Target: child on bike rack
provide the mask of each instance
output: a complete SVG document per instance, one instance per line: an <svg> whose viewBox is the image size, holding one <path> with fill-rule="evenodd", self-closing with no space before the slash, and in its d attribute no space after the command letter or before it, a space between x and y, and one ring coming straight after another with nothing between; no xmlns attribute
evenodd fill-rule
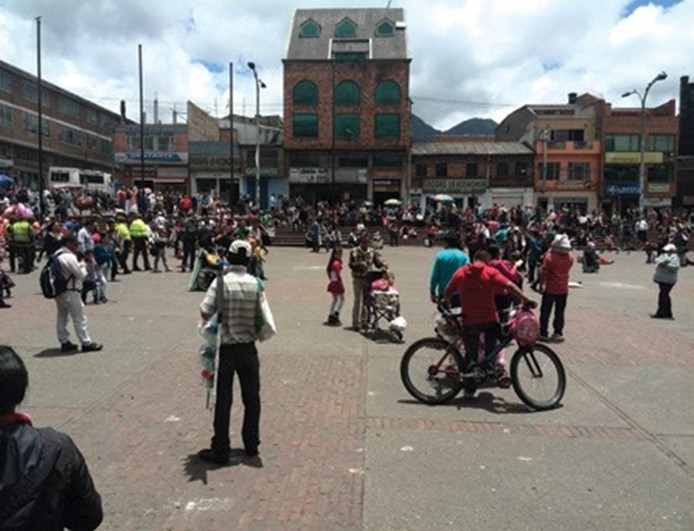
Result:
<svg viewBox="0 0 694 531"><path fill-rule="evenodd" d="M497 372L496 360L492 360L492 365L487 367L479 367L478 356L481 344L481 335L484 334L484 352L486 356L493 352L497 344L501 331L495 296L504 290L510 295L516 297L524 302L531 301L513 282L489 265L491 258L489 251L481 249L475 252L474 262L460 269L454 274L445 291L443 303L448 304L454 293L459 293L462 309L463 332L462 337L465 348L466 367L465 372L478 372L482 377L489 370ZM468 396L474 395L474 391L465 390Z"/></svg>

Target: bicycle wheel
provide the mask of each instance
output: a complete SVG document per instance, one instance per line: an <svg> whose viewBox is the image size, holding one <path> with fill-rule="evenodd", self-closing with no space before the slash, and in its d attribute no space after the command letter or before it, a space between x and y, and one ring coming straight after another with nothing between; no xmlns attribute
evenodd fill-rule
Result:
<svg viewBox="0 0 694 531"><path fill-rule="evenodd" d="M460 375L460 366L462 366L462 358L455 348L445 341L439 338L432 337L419 340L408 348L403 356L400 369L402 382L410 394L419 401L428 404L442 404L454 398L459 392L461 388Z"/></svg>
<svg viewBox="0 0 694 531"><path fill-rule="evenodd" d="M521 347L515 353L511 361L510 373L514 390L524 403L535 410L548 410L556 407L560 402L564 394L566 385L566 378L564 368L558 355L548 346L538 343L531 347Z"/></svg>

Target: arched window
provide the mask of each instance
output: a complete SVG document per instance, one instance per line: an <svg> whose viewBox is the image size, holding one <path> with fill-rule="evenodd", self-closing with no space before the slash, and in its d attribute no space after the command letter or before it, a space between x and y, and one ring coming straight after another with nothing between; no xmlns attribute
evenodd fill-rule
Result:
<svg viewBox="0 0 694 531"><path fill-rule="evenodd" d="M313 106L318 104L318 91L317 86L314 82L307 80L302 80L295 85L293 89L293 103L296 105L309 105Z"/></svg>
<svg viewBox="0 0 694 531"><path fill-rule="evenodd" d="M349 18L344 18L336 25L335 36L339 38L352 38L356 36L357 24Z"/></svg>
<svg viewBox="0 0 694 531"><path fill-rule="evenodd" d="M377 24L375 34L378 37L389 37L394 36L395 32L395 24L391 20L387 19L383 19L382 21Z"/></svg>
<svg viewBox="0 0 694 531"><path fill-rule="evenodd" d="M400 104L401 99L401 92L399 84L392 80L387 80L378 84L375 91L375 101L376 105Z"/></svg>
<svg viewBox="0 0 694 531"><path fill-rule="evenodd" d="M310 19L302 23L300 31L300 37L305 38L316 38L320 36L321 30L321 26L311 19Z"/></svg>
<svg viewBox="0 0 694 531"><path fill-rule="evenodd" d="M335 105L359 105L360 101L360 87L353 81L348 80L340 82L335 88L334 97Z"/></svg>

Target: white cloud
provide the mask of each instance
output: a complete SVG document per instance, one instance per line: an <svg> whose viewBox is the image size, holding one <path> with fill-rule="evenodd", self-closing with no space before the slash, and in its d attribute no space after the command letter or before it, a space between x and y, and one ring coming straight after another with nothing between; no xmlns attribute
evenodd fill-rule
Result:
<svg viewBox="0 0 694 531"><path fill-rule="evenodd" d="M444 130L467 118L478 116L499 119L522 104L564 102L568 92L589 92L601 94L616 105L635 105L619 98L624 91L643 87L658 71L667 70L669 78L653 87L648 103L655 104L677 97L680 75L692 75L691 51L694 47L694 1L686 0L666 9L652 2L626 15L630 0L584 0L578 3L555 0L437 0L433 3L416 0L392 0L392 6L406 8L414 112L433 125ZM0 0L0 58L35 74L36 16L42 16L42 57L43 77L117 112L121 98L127 100L129 116L136 117L138 104L137 43L143 44L145 96L149 103L157 92L162 120L169 120L175 102L180 112L189 99L208 111L222 115L228 102L229 62L234 62L234 112L253 115L255 104L254 82L246 62L253 60L268 88L261 92L261 114L282 114L282 62L292 17L296 8L351 6L351 2L328 0L308 0L298 3L275 0L238 1L218 0L89 0ZM365 7L385 7L386 0L366 0L359 3ZM216 67L207 71L202 63Z"/></svg>

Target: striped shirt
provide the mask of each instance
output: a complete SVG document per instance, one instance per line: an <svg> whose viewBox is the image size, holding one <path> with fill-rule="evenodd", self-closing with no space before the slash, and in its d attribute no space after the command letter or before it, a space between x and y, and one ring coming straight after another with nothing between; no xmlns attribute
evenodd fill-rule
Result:
<svg viewBox="0 0 694 531"><path fill-rule="evenodd" d="M260 312L260 298L265 296L262 281L247 273L244 266L232 266L224 276L223 315L221 330L221 344L230 344L249 343L257 340L256 327L256 317ZM215 280L208 289L200 307L201 312L205 314L215 314L217 309L217 280Z"/></svg>

